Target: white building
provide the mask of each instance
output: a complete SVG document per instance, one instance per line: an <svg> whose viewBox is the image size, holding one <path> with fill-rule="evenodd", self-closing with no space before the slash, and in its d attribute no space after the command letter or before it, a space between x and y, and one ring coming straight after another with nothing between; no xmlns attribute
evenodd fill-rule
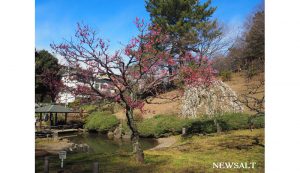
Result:
<svg viewBox="0 0 300 173"><path fill-rule="evenodd" d="M115 89L111 89L111 81L107 76L101 75L103 76L98 76L96 82L95 80L94 88L98 89L99 91L103 93L107 92L111 94L115 93L116 91ZM76 97L74 94L69 91L63 91L58 94L58 98L56 102L59 103L61 103L67 105L75 101ZM77 86L78 85L86 85L76 80L72 79L69 74L64 74L66 75L62 75L62 78L63 84L69 88L71 88L75 89Z"/></svg>

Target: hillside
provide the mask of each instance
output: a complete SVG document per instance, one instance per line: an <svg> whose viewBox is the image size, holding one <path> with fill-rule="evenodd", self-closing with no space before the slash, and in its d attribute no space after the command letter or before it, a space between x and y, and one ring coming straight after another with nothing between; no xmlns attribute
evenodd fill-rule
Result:
<svg viewBox="0 0 300 173"><path fill-rule="evenodd" d="M160 98L154 98L151 100L151 104L147 103L146 102L144 107L146 111L143 115L139 110L135 111L135 114L142 116L144 118L148 118L152 117L156 115L169 115L180 114L180 109L181 104L180 95L182 95L182 91L176 90L174 90L163 94L158 97ZM225 83L231 87L236 93L238 95L244 94L250 86L258 84L260 79L264 77L264 74L262 73L255 76L250 80L246 79L244 75L240 73L235 73L233 74L232 75L232 79L229 81L225 81ZM121 110L115 114L119 119L125 119L125 112ZM253 113L245 106L244 107L244 111L247 113ZM264 94L264 91L263 91L255 96L260 97Z"/></svg>

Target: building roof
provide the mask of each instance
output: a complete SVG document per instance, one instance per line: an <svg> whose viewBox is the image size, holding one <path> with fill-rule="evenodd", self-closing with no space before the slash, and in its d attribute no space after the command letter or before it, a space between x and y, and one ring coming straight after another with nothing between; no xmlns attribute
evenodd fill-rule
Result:
<svg viewBox="0 0 300 173"><path fill-rule="evenodd" d="M46 105L48 106L39 107L35 109L35 112L38 113L68 113L73 112L72 110L63 106L59 105Z"/></svg>

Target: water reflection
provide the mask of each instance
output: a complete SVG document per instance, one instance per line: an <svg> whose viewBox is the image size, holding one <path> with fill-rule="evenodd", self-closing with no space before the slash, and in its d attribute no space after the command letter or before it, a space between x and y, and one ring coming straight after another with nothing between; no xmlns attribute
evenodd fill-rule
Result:
<svg viewBox="0 0 300 173"><path fill-rule="evenodd" d="M78 144L86 144L90 147L88 152L73 152L67 151L67 156L64 162L65 173L72 172L88 173L92 172L91 165L94 161L98 161L103 172L107 172L109 170L110 172L133 172L130 170L126 171L125 169L129 165L123 165L124 167L118 162L115 160L122 159L128 159L129 155L128 154L132 152L132 148L131 141L125 140L112 140L108 139L106 135L94 134L84 134L80 135L67 135L72 137L67 138L72 142ZM57 173L57 171L60 167L60 161L57 155L50 155L49 157L50 173ZM141 138L140 142L144 150L152 148L156 146L157 144L156 140L150 139ZM36 157L35 167L37 172L43 172L44 157ZM115 171L111 170L116 169Z"/></svg>
<svg viewBox="0 0 300 173"><path fill-rule="evenodd" d="M91 154L92 153L107 153L105 154L120 152L131 152L132 150L131 140L111 140L106 137L106 135L98 134L89 134L83 135L85 134L82 135L77 135L79 136L69 138L71 142L78 144L85 144L89 145ZM153 147L157 144L156 140L152 139L148 139L142 138L141 140L141 144L143 149L148 149Z"/></svg>

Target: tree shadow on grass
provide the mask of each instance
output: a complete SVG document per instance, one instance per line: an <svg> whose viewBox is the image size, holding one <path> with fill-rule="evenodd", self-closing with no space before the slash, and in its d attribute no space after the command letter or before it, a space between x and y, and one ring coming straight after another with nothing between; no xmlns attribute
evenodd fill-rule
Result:
<svg viewBox="0 0 300 173"><path fill-rule="evenodd" d="M239 136L234 136L227 139L223 142L220 142L219 146L224 148L235 149L241 150L244 149L248 150L253 148L254 147L258 145L259 146L264 147L264 146L261 141L260 141L258 137L249 136L241 135L237 135Z"/></svg>

